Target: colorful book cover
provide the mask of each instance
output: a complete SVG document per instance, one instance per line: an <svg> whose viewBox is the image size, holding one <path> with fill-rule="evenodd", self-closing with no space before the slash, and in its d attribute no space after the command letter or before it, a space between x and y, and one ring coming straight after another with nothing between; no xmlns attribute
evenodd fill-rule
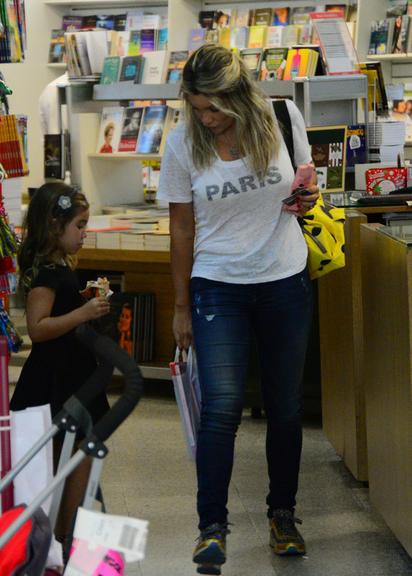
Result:
<svg viewBox="0 0 412 576"><path fill-rule="evenodd" d="M142 63L142 57L138 55L139 56L127 56L122 59L122 63L121 68L119 79L120 82L138 82L140 75Z"/></svg>
<svg viewBox="0 0 412 576"><path fill-rule="evenodd" d="M131 32L130 30L130 35L128 49L128 55L131 56L139 55L140 53L140 30L132 30Z"/></svg>
<svg viewBox="0 0 412 576"><path fill-rule="evenodd" d="M163 132L165 126L168 109L167 105L159 105L157 106L150 106L146 107L144 113L138 141L137 152L141 154L158 154L160 149Z"/></svg>
<svg viewBox="0 0 412 576"><path fill-rule="evenodd" d="M62 21L62 29L67 32L75 30L80 30L82 27L83 22L83 18L82 16L78 16L64 15Z"/></svg>
<svg viewBox="0 0 412 576"><path fill-rule="evenodd" d="M124 109L120 107L111 106L113 107L104 107L102 111L100 127L97 146L97 153L105 154L117 152L121 133Z"/></svg>
<svg viewBox="0 0 412 576"><path fill-rule="evenodd" d="M346 166L353 166L356 164L361 164L366 163L367 159L366 138L365 124L358 124L356 125L348 125L347 130L346 162Z"/></svg>
<svg viewBox="0 0 412 576"><path fill-rule="evenodd" d="M240 57L243 61L248 69L249 69L253 77L257 78L259 73L262 55L263 51L262 48L250 49L249 48L240 51Z"/></svg>
<svg viewBox="0 0 412 576"><path fill-rule="evenodd" d="M283 73L283 68L285 60L288 50L287 48L268 48L263 51L262 60L260 68L259 80L265 81L268 80L282 79Z"/></svg>
<svg viewBox="0 0 412 576"><path fill-rule="evenodd" d="M190 52L194 51L204 44L206 40L206 29L204 28L195 28L190 31L189 41L189 45L188 48Z"/></svg>
<svg viewBox="0 0 412 576"><path fill-rule="evenodd" d="M109 56L111 57L106 57L104 61L102 73L100 79L100 84L104 84L104 85L116 83L118 80L121 60L119 56Z"/></svg>
<svg viewBox="0 0 412 576"><path fill-rule="evenodd" d="M272 25L288 26L289 22L289 8L287 7L278 7L273 9L273 18Z"/></svg>
<svg viewBox="0 0 412 576"><path fill-rule="evenodd" d="M144 29L140 31L140 53L142 54L146 52L154 51L156 44L156 29Z"/></svg>
<svg viewBox="0 0 412 576"><path fill-rule="evenodd" d="M156 49L159 50L166 50L168 45L168 28L161 28L158 30L157 37L157 45Z"/></svg>
<svg viewBox="0 0 412 576"><path fill-rule="evenodd" d="M273 14L272 8L257 8L254 10L253 21L253 25L260 25L269 26L272 24Z"/></svg>
<svg viewBox="0 0 412 576"><path fill-rule="evenodd" d="M123 121L120 140L118 148L118 152L127 152L132 153L136 151L137 144L140 127L144 109L140 107L133 107L129 108L126 108L124 112Z"/></svg>
<svg viewBox="0 0 412 576"><path fill-rule="evenodd" d="M108 30L113 30L114 28L114 16L112 15L97 15L96 18L96 28L102 28Z"/></svg>
<svg viewBox="0 0 412 576"><path fill-rule="evenodd" d="M183 50L181 51L172 51L169 56L169 61L166 79L167 83L173 84L177 83L181 81L182 74L184 66L189 56L188 50Z"/></svg>
<svg viewBox="0 0 412 576"><path fill-rule="evenodd" d="M370 40L369 45L368 54L383 54L387 53L388 47L389 24L389 20L388 19L384 20L380 20L372 21L371 25Z"/></svg>
<svg viewBox="0 0 412 576"><path fill-rule="evenodd" d="M263 48L266 42L267 26L250 26L249 31L248 48Z"/></svg>
<svg viewBox="0 0 412 576"><path fill-rule="evenodd" d="M60 63L64 62L65 58L65 49L64 30L51 30L51 38L49 50L49 63Z"/></svg>

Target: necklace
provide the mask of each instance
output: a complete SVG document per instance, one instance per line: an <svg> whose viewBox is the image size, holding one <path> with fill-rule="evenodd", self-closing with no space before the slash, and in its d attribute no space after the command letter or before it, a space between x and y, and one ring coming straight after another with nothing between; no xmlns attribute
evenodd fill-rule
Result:
<svg viewBox="0 0 412 576"><path fill-rule="evenodd" d="M230 140L224 132L222 135L228 150L230 156L234 159L238 159L240 156L240 152L239 148L237 144L231 144Z"/></svg>

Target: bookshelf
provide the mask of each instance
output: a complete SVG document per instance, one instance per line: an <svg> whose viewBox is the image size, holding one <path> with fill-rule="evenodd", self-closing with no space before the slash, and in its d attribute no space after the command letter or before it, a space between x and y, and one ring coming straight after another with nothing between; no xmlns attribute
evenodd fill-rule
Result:
<svg viewBox="0 0 412 576"><path fill-rule="evenodd" d="M113 153L109 154L97 153L89 153L88 156L89 158L105 160L112 161L128 161L133 160L137 161L148 160L161 160L161 155L157 154L147 154L125 153Z"/></svg>

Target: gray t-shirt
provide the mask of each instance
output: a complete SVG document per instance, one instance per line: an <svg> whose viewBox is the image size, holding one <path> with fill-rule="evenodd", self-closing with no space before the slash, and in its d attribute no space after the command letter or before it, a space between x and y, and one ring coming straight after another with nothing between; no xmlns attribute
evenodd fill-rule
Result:
<svg viewBox="0 0 412 576"><path fill-rule="evenodd" d="M282 199L290 195L294 174L287 148L283 140L277 158L273 158L266 176L262 181L248 167L245 159L226 161L217 158L209 168L198 171L193 164L190 143L183 122L169 133L162 161L158 197L170 203L193 203L196 225L196 231L192 277L200 277L220 281L245 284L266 282L288 277L302 271L306 266L307 246L295 216L282 210ZM311 163L310 149L302 116L294 103L288 99L287 103L293 129L295 165Z"/></svg>

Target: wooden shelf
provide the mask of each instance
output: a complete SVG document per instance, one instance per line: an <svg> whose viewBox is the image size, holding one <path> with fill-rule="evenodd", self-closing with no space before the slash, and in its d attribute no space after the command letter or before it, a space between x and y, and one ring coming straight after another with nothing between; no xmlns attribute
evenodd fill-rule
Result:
<svg viewBox="0 0 412 576"><path fill-rule="evenodd" d="M147 154L125 153L89 153L87 158L100 159L104 159L118 161L125 161L136 160L140 161L145 160L161 160L162 156L159 154Z"/></svg>

